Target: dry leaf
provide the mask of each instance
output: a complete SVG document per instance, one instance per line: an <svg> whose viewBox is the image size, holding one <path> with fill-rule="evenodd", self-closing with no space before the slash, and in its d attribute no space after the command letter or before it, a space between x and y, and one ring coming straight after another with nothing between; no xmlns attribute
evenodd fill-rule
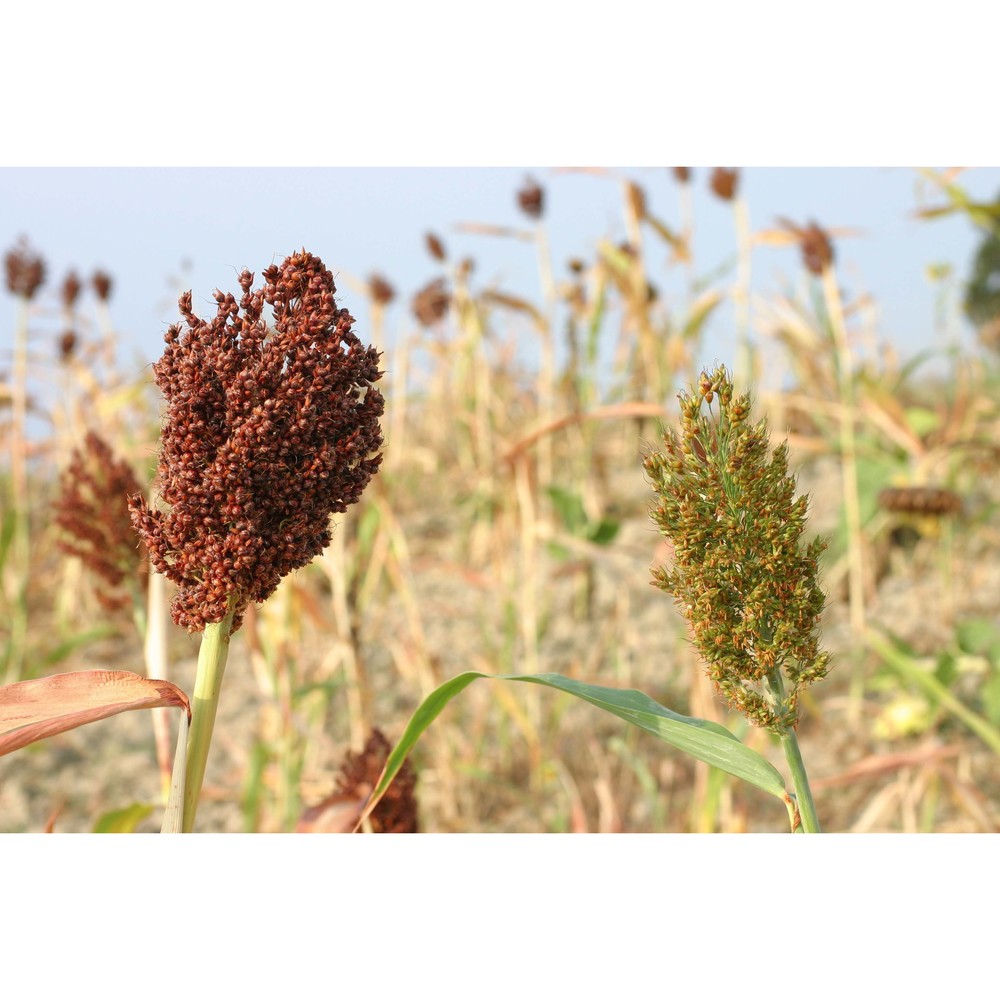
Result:
<svg viewBox="0 0 1000 1000"><path fill-rule="evenodd" d="M190 705L183 691L168 681L146 678L128 671L94 670L63 673L35 680L24 681L0 687L0 756L41 739L130 710L163 707L183 707L190 718Z"/></svg>

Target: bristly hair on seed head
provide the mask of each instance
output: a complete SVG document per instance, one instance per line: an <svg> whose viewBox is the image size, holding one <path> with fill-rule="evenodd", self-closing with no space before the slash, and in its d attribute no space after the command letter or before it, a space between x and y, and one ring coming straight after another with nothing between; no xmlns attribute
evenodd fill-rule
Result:
<svg viewBox="0 0 1000 1000"><path fill-rule="evenodd" d="M353 317L336 303L334 277L319 258L304 250L263 271L264 287L252 291L254 275L246 269L239 276L242 298L216 291L217 315L209 322L194 315L190 290L179 298L183 321L167 330L165 353L152 368L167 402L156 483L168 510L153 509L138 495L130 501L133 523L149 549L153 566L180 586L171 610L176 623L196 632L234 612L232 631L237 631L248 603L265 601L286 574L308 563L331 542L329 517L357 502L381 462L383 397L374 385L381 376L378 350L364 345L352 329ZM274 325L270 329L263 316L265 305L273 309Z"/></svg>

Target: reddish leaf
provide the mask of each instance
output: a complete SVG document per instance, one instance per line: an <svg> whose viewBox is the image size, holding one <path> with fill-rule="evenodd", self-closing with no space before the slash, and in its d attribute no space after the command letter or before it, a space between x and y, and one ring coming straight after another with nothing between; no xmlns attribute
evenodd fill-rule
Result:
<svg viewBox="0 0 1000 1000"><path fill-rule="evenodd" d="M0 687L0 756L36 741L125 711L162 707L183 707L190 718L190 705L184 692L168 681L146 678L128 671L94 670L58 674L36 680L24 681Z"/></svg>

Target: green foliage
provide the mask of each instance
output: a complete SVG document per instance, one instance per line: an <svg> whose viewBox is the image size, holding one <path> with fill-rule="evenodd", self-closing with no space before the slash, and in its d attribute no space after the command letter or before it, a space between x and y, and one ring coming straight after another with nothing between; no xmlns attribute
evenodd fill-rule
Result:
<svg viewBox="0 0 1000 1000"><path fill-rule="evenodd" d="M129 806L119 809L110 811L102 815L96 822L93 829L93 833L134 833L141 822L147 818L153 811L153 805L138 803L133 803Z"/></svg>

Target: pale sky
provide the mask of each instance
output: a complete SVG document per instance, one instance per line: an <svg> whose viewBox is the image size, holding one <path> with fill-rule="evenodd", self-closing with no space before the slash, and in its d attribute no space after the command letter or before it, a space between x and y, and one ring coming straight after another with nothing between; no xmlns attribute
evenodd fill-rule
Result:
<svg viewBox="0 0 1000 1000"><path fill-rule="evenodd" d="M667 168L614 168L609 178L537 167L403 168L0 168L0 244L5 252L24 233L47 260L49 277L41 301L50 308L35 320L37 329L58 332L57 287L71 266L86 278L99 266L112 274L115 284L110 310L123 342L122 361L148 363L160 354L164 329L176 319L176 282L193 290L196 312L211 315L213 288L237 291L236 276L244 265L257 272L302 245L322 257L336 274L340 299L357 316L361 335L369 313L358 283L377 270L398 290L386 322L386 343L415 325L408 306L413 293L442 271L424 249L424 234L431 230L441 236L452 260L475 257L474 286L491 285L537 302L542 297L535 249L530 243L456 232L459 222L476 222L530 229L514 195L529 173L546 189L545 219L557 278L565 277L569 257L592 259L598 239L624 240L619 177L628 177L644 187L651 211L671 227L680 228L678 188ZM943 200L914 170L903 168L754 168L743 171L740 181L754 231L774 226L776 217L861 230L861 235L836 241L839 276L848 293L868 292L877 303L880 334L907 354L940 342L934 288L926 276L927 265L948 262L959 279L965 279L980 233L961 215L929 223L912 218L916 207ZM695 261L702 276L732 260L735 248L732 212L708 191L709 168L695 168ZM765 296L803 280L797 250L760 247L753 256L753 292ZM646 238L650 277L679 313L683 306L684 270L668 266L666 249L651 232ZM733 312L721 309L714 319L705 346L705 363L730 356ZM976 198L993 199L1000 189L1000 168L977 168L958 179ZM8 297L8 321L0 323L0 348L8 352L13 304ZM732 271L714 283L724 289L736 277ZM971 343L971 329L961 320L964 342Z"/></svg>

